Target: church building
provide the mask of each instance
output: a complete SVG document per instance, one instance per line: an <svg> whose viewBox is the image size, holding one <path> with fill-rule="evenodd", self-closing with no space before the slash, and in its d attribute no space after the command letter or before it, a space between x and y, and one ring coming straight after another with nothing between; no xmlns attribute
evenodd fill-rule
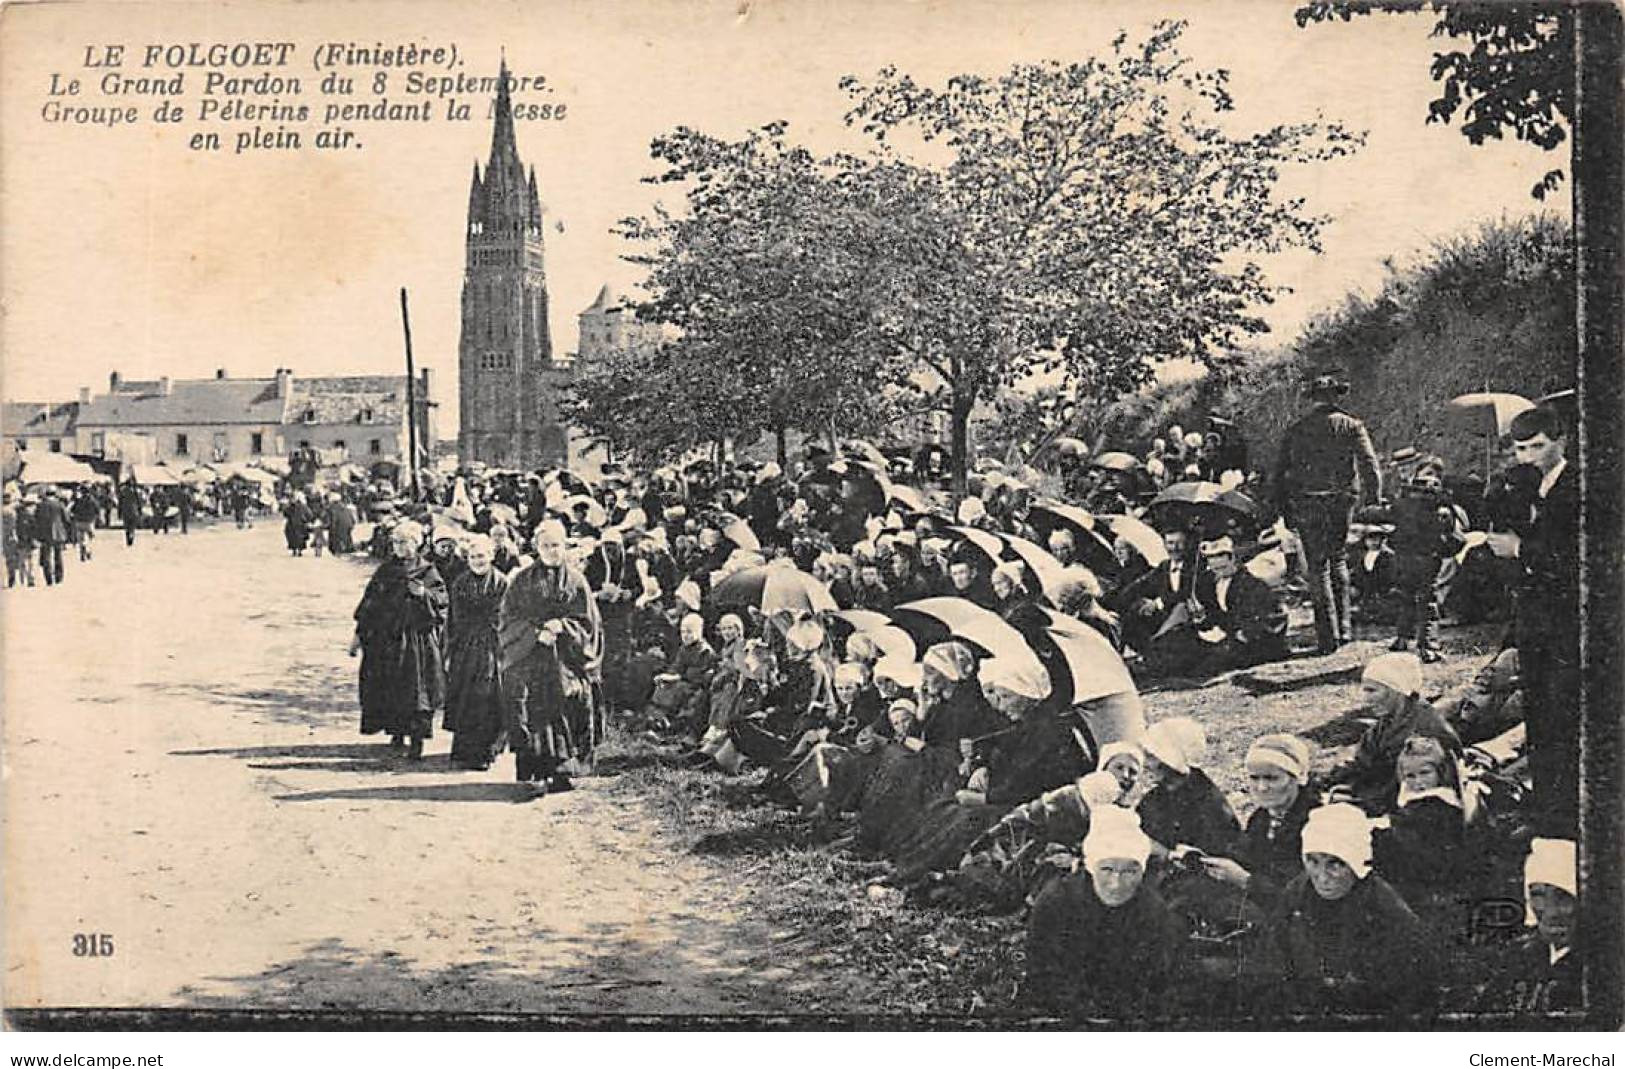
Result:
<svg viewBox="0 0 1625 1069"><path fill-rule="evenodd" d="M558 397L571 377L570 361L554 359L549 329L548 298L544 260L543 215L534 169L526 170L517 150L507 68L504 60L500 72L490 153L483 176L476 161L469 197L459 354L460 458L497 467L529 469L570 463L570 438L559 414Z"/></svg>

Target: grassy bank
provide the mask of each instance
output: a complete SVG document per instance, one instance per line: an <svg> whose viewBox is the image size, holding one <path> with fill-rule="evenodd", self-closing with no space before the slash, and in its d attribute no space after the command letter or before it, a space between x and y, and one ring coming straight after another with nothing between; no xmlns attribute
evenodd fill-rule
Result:
<svg viewBox="0 0 1625 1069"><path fill-rule="evenodd" d="M831 971L870 1013L891 1017L916 1015L995 1020L1010 1015L1024 964L1022 917L977 915L915 904L891 888L870 885L885 867L856 858L840 840L845 828L818 829L806 819L766 802L758 793L761 772L735 777L681 767L676 746L616 732L601 752L600 770L613 775L610 791L648 807L681 850L709 859L730 882L747 887L757 915L777 933L775 952L793 958L799 967ZM1270 731L1291 731L1317 743L1317 767L1327 768L1348 754L1364 726L1352 717L1361 666L1386 647L1390 633L1373 631L1331 657L1301 658L1244 672L1201 687L1150 691L1146 698L1149 717L1193 716L1206 726L1211 740L1206 768L1245 818L1241 760L1252 739ZM1425 668L1428 690L1434 693L1465 679L1493 652L1499 637L1494 626L1443 629L1444 662ZM1309 624L1305 608L1296 607L1292 619L1301 639ZM827 1011L828 1007L808 1005L805 1012Z"/></svg>

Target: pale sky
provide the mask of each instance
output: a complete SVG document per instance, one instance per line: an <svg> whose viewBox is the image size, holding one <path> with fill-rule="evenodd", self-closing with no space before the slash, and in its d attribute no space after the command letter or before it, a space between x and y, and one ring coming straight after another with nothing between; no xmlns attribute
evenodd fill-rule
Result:
<svg viewBox="0 0 1625 1069"><path fill-rule="evenodd" d="M453 435L463 233L471 164L486 157L491 131L480 101L472 123L355 124L364 149L232 155L189 151L185 140L198 126L51 127L40 117L52 71L96 79L81 67L85 46L254 40L296 41L306 100L319 108L309 50L324 41L457 43L468 74L493 73L502 47L515 74L545 74L567 119L519 123L519 152L536 169L547 213L547 262L555 352L576 348L576 316L606 280L625 290L639 278L609 227L675 191L647 186L649 139L679 124L730 137L775 118L817 151L860 146L861 138L842 127L841 75L869 76L888 62L933 85L960 71L996 74L1012 62L1103 54L1120 27L1140 39L1158 16L1190 20L1182 48L1200 66L1229 68L1238 126L1252 129L1324 115L1370 134L1357 156L1286 175L1282 187L1337 220L1324 233L1325 254L1294 253L1269 262L1271 278L1298 291L1265 313L1275 330L1265 343L1288 342L1307 316L1381 280L1383 258L1407 259L1478 222L1537 209L1527 190L1541 173L1568 160L1511 142L1472 148L1454 127L1426 126L1430 17L1380 17L1298 30L1291 1L1182 4L861 0L700 2L413 3L70 3L8 5L0 16L0 252L5 314L0 330L6 399L70 400L82 384L102 392L112 368L131 378L269 374L279 365L301 374L391 373L402 363L397 288L410 289L416 359L440 375L441 434ZM1548 206L1566 213L1566 187Z"/></svg>

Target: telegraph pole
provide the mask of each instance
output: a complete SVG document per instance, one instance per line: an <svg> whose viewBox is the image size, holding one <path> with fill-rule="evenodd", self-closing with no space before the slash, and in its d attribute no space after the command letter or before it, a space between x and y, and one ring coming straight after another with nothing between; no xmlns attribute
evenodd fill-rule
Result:
<svg viewBox="0 0 1625 1069"><path fill-rule="evenodd" d="M419 483L417 467L417 414L414 365L406 288L402 287L400 291L400 303L405 346L406 374L406 394L408 418L408 457L411 499L415 503L419 498Z"/></svg>

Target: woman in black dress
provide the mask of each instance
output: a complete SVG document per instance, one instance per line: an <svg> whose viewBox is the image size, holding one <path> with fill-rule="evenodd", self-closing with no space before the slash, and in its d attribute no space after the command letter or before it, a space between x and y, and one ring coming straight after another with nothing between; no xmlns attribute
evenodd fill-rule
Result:
<svg viewBox="0 0 1625 1069"><path fill-rule="evenodd" d="M391 737L390 747L398 749L409 736L411 759L421 759L424 740L431 736L434 717L444 706L446 686L442 649L448 606L448 592L437 570L419 555L422 539L422 526L410 521L396 525L390 535L391 557L376 569L355 612L356 629L349 653L362 655L360 670L361 732L368 735L386 731Z"/></svg>
<svg viewBox="0 0 1625 1069"><path fill-rule="evenodd" d="M474 535L466 545L466 570L451 586L447 635L448 671L444 727L453 733L451 760L454 767L487 770L506 746L506 714L501 687L498 617L501 601L508 585L507 577L493 566L494 547L488 536Z"/></svg>

